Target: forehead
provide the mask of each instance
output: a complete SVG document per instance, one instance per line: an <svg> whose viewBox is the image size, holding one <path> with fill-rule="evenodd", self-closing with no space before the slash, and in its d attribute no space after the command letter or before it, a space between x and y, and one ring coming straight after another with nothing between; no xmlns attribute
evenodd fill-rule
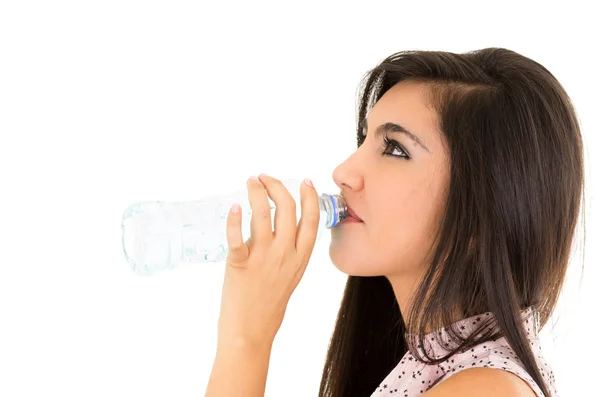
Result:
<svg viewBox="0 0 600 397"><path fill-rule="evenodd" d="M427 86L423 83L408 81L403 81L390 88L377 102L371 110L368 116L368 122L369 128L379 125L386 122L393 122L401 125L412 132L419 137L424 144L434 152L440 147L442 138L439 132L437 114L430 104L428 97L429 92Z"/></svg>

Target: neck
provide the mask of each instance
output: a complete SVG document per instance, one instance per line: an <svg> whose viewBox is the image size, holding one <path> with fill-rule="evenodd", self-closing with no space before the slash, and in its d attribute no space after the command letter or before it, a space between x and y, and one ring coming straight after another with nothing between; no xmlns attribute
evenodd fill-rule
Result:
<svg viewBox="0 0 600 397"><path fill-rule="evenodd" d="M388 276L387 278L393 289L404 321L406 325L407 329L411 329L408 322L410 320L408 316L412 307L414 296L422 277L415 275L398 275L396 276ZM463 312L462 314L460 310L454 309L451 323L461 320L465 317ZM426 328L426 333L437 331L437 327L428 324ZM418 323L419 319L414 319Z"/></svg>

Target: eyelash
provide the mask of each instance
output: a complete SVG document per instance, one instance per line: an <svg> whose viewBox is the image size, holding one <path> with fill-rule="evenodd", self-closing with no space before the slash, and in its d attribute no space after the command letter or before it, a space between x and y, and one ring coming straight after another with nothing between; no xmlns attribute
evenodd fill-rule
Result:
<svg viewBox="0 0 600 397"><path fill-rule="evenodd" d="M386 151L391 145L394 149L396 149L403 153L402 155L395 155L387 153L382 153L382 156L388 156L400 158L408 160L410 158L407 153L404 149L398 142L387 137L385 137L382 145Z"/></svg>
<svg viewBox="0 0 600 397"><path fill-rule="evenodd" d="M406 151L397 141L389 138L388 136L384 137L382 145L384 149L382 156L388 156L400 158L407 160L411 159ZM400 155L394 155L389 153L385 153L385 151L391 146L404 154ZM359 138L359 146L364 143L366 137L362 134Z"/></svg>

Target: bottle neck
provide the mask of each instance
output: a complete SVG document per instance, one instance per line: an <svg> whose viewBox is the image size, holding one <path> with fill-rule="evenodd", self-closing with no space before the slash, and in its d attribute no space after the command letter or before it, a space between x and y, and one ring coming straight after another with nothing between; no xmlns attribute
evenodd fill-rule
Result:
<svg viewBox="0 0 600 397"><path fill-rule="evenodd" d="M336 226L343 221L348 217L347 206L346 202L342 196L333 194L320 194L320 203L321 209L326 211L327 215L326 228L330 229Z"/></svg>

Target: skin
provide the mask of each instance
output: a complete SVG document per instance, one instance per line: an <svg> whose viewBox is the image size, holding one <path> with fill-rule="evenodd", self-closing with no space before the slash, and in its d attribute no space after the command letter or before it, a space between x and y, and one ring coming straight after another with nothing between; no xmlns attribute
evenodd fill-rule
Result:
<svg viewBox="0 0 600 397"><path fill-rule="evenodd" d="M336 267L347 274L365 276L384 275L390 280L402 311L409 307L411 293L429 261L425 254L431 246L444 201L449 168L441 134L436 133L435 113L427 107L424 87L413 83L402 83L389 90L375 106L368 118L369 127L366 141L351 157L335 169L334 178L350 205L365 223L349 223L332 229L330 256ZM250 240L243 242L241 230L241 213L230 211L227 223L227 238L229 249L225 273L218 330L217 352L205 395L209 397L242 395L250 397L264 396L272 345L283 320L288 302L304 273L314 246L320 216L316 189L310 185L301 185L301 217L296 228L296 203L280 180L261 174L258 180L247 180L248 196L252 210ZM429 397L446 396L535 396L524 382L508 372L487 368L466 369L423 394ZM397 122L418 136L427 149L423 149L401 134L392 134L407 152L390 147L388 152L398 157L382 157L381 139L372 134L380 123ZM275 231L271 230L271 216L268 197L276 204ZM410 155L410 161L401 157Z"/></svg>
<svg viewBox="0 0 600 397"><path fill-rule="evenodd" d="M331 230L330 257L335 266L345 274L357 276L384 276L390 281L402 312L407 313L411 304L411 297L430 262L429 251L435 243L434 238L446 203L450 169L449 155L444 136L439 132L437 114L430 106L427 97L427 86L421 83L405 81L397 84L386 92L374 106L367 118L366 139L357 150L334 170L333 178L347 201L363 222L344 224ZM428 397L457 396L516 396L528 397L536 396L527 383L517 376L505 371L488 368L475 368L462 371L436 386L423 395ZM387 137L398 142L401 148L385 144L383 137L376 134L377 127L388 122L398 124L418 137L423 147L402 133L386 133Z"/></svg>
<svg viewBox="0 0 600 397"><path fill-rule="evenodd" d="M333 179L350 205L364 223L351 223L332 229L330 256L333 263L339 270L349 275L360 276L385 276L390 280L402 311L406 313L410 303L410 297L423 273L427 269L428 259L424 254L431 248L445 201L450 168L449 159L442 134L438 133L436 113L427 105L425 86L414 82L402 82L389 89L372 109L367 119L366 139L359 149L333 170ZM375 131L378 126L388 122L399 124L417 136L427 149L423 148L403 133L387 133L388 138L395 140L405 149L384 148L383 137L377 137Z"/></svg>

